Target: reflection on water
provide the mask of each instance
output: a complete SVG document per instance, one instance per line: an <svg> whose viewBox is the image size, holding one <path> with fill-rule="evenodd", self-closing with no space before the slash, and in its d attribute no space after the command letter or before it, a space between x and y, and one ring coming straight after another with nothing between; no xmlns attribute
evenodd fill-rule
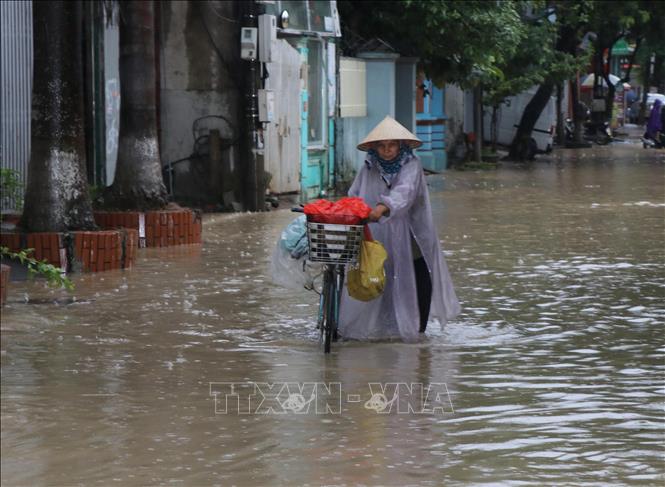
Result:
<svg viewBox="0 0 665 487"><path fill-rule="evenodd" d="M665 203L662 156L624 145L578 153L529 169L505 168L497 172L454 173L430 177L432 200L449 263L464 310L460 318L442 330L434 323L421 344L342 342L326 357L317 349L316 296L274 287L267 274L267 262L278 233L294 216L286 210L268 213L205 216L204 245L142 251L135 270L75 276L76 291L73 296L28 282L14 284L2 317L2 485L122 484L249 485L345 484L434 485L661 485L663 481L663 445L665 276L663 243ZM332 413L282 411L273 399L271 414L218 413L210 384L255 384L339 384L321 399L340 408ZM406 414L369 407L379 385L389 401L397 384L445 384L439 410L421 413L417 396L398 397L415 407Z"/></svg>

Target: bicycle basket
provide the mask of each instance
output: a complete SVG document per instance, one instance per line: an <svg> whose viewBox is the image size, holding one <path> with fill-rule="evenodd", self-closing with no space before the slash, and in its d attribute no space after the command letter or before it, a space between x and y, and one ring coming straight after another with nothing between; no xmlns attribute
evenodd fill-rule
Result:
<svg viewBox="0 0 665 487"><path fill-rule="evenodd" d="M361 242L363 239L363 225L350 225L307 222L307 231L309 246L309 260L315 262L330 263L334 264L353 263L357 262Z"/></svg>

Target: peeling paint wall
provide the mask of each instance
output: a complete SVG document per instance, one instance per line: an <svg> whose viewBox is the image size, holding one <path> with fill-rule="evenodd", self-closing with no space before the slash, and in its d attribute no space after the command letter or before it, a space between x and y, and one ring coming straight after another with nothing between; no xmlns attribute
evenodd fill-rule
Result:
<svg viewBox="0 0 665 487"><path fill-rule="evenodd" d="M208 152L208 135L210 130L219 129L223 147L238 135L242 122L239 118L239 101L243 95L240 77L242 68L239 58L239 36L240 24L237 19L237 2L214 1L208 2L193 2L175 1L161 3L160 28L160 130L161 158L164 165L172 164L174 177L172 188L178 201L201 203L213 203L222 201L222 181L211 182L209 176L216 169L210 167ZM222 151L222 157L237 171L239 150L237 146ZM197 154L203 157L183 160Z"/></svg>

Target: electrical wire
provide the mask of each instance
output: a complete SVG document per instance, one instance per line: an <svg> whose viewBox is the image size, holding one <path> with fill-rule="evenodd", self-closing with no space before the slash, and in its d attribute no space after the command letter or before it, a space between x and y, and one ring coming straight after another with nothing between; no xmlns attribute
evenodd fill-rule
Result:
<svg viewBox="0 0 665 487"><path fill-rule="evenodd" d="M210 8L217 17L228 22L235 23L239 23L239 21L237 20L226 17L218 13L216 9L213 5L210 5Z"/></svg>

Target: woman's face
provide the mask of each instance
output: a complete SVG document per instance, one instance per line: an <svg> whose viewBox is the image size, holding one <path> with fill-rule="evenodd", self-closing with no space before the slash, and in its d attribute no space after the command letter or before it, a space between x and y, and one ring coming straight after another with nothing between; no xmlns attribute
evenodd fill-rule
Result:
<svg viewBox="0 0 665 487"><path fill-rule="evenodd" d="M384 140L376 142L375 149L380 157L385 160L390 160L395 158L399 154L400 145L398 140Z"/></svg>

